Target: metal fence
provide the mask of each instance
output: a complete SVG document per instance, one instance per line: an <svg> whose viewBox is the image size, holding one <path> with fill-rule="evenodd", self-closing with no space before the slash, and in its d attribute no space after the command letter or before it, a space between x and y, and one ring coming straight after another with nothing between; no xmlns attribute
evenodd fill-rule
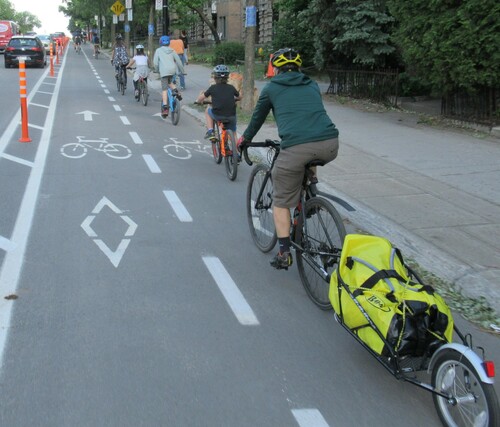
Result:
<svg viewBox="0 0 500 427"><path fill-rule="evenodd" d="M327 94L332 94L357 98L369 99L380 102L389 102L394 105L397 105L398 91L398 71L392 70L379 70L375 71L355 70L327 69L330 80L330 84L327 90Z"/></svg>
<svg viewBox="0 0 500 427"><path fill-rule="evenodd" d="M466 122L478 123L492 126L500 124L500 112L499 108L500 102L500 88L494 88L480 87L473 94L457 90L458 91L442 96L441 113L445 117Z"/></svg>

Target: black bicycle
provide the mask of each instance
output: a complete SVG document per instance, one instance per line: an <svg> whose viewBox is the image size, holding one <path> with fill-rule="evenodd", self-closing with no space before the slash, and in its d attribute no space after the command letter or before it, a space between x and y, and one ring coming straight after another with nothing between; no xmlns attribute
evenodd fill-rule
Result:
<svg viewBox="0 0 500 427"><path fill-rule="evenodd" d="M342 219L335 207L325 197L330 198L350 211L355 210L348 203L337 197L322 192L317 189L317 180L312 167L325 165L320 161L312 161L306 165L300 200L293 213L290 234L292 242L292 246L295 250L298 268L302 283L308 295L315 304L325 310L331 309L331 304L328 296L330 276L338 263L342 246L346 233L345 227ZM272 212L273 186L271 173L280 151L280 142L267 139L265 142L247 142L243 148L243 156L248 164L253 165L248 155L248 147L260 147L269 148L267 157L268 163L258 163L252 171L249 180L246 197L247 203L247 216L251 234L256 246L263 252L270 252L278 241Z"/></svg>
<svg viewBox="0 0 500 427"><path fill-rule="evenodd" d="M119 69L117 77L117 88L119 92L123 95L125 94L126 84L127 83L126 66L120 66Z"/></svg>

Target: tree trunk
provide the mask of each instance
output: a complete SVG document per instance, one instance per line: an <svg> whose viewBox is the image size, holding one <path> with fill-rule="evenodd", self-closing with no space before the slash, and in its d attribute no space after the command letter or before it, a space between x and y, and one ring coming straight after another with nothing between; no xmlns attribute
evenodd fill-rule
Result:
<svg viewBox="0 0 500 427"><path fill-rule="evenodd" d="M220 38L217 32L217 30L210 19L203 13L203 9L199 7L195 7L187 5L192 10L197 13L202 20L209 28L214 38L214 40L216 44L220 44Z"/></svg>
<svg viewBox="0 0 500 427"><path fill-rule="evenodd" d="M254 107L254 84L255 52L255 46L256 28L255 23L250 23L250 26L246 26L245 37L245 67L243 77L243 98L241 102L242 111L251 112ZM249 7L255 7L256 0L247 0L247 12ZM248 20L246 16L246 25L249 25Z"/></svg>

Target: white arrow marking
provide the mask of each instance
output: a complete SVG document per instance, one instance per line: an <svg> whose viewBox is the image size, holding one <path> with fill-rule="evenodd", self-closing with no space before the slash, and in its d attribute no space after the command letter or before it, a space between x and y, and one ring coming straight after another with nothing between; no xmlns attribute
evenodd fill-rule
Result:
<svg viewBox="0 0 500 427"><path fill-rule="evenodd" d="M84 116L84 120L87 121L91 121L93 120L92 115L96 114L99 115L99 113L94 112L88 110L84 111L75 114L82 114Z"/></svg>

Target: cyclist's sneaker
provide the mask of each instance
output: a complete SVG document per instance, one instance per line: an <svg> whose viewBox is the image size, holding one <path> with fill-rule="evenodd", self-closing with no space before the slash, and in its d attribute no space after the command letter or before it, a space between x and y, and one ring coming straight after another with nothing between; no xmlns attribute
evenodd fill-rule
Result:
<svg viewBox="0 0 500 427"><path fill-rule="evenodd" d="M175 98L176 96L178 100L182 100L182 96L180 94L177 89L174 89L172 92L172 94Z"/></svg>
<svg viewBox="0 0 500 427"><path fill-rule="evenodd" d="M161 110L161 117L164 118L168 117L168 106L166 105L162 105Z"/></svg>
<svg viewBox="0 0 500 427"><path fill-rule="evenodd" d="M204 138L207 139L209 139L215 141L216 137L213 129L209 129L211 130L207 130L207 131Z"/></svg>
<svg viewBox="0 0 500 427"><path fill-rule="evenodd" d="M288 266L289 267L293 264L293 260L292 256L290 252L286 252L282 253L278 252L278 253L270 262L271 266L277 269L283 269L288 270Z"/></svg>
<svg viewBox="0 0 500 427"><path fill-rule="evenodd" d="M139 90L136 89L134 93L135 94L135 98L138 99L139 97Z"/></svg>

